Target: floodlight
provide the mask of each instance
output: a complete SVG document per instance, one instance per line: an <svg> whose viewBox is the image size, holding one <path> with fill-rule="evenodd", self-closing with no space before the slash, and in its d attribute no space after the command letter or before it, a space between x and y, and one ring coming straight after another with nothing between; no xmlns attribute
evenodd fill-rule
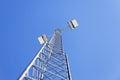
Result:
<svg viewBox="0 0 120 80"><path fill-rule="evenodd" d="M44 34L39 37L38 38L38 39L40 43L40 44L44 44L48 39L46 35Z"/></svg>
<svg viewBox="0 0 120 80"><path fill-rule="evenodd" d="M77 26L78 28L78 23L76 19L74 19L68 22L68 26L72 29L76 28Z"/></svg>

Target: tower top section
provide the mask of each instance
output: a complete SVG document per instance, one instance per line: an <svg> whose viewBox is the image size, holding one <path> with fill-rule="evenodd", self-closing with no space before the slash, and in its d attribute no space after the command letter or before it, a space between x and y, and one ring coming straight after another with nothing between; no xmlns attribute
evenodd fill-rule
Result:
<svg viewBox="0 0 120 80"><path fill-rule="evenodd" d="M60 34L61 32L61 28L60 30L59 28L55 30L55 34L56 33Z"/></svg>
<svg viewBox="0 0 120 80"><path fill-rule="evenodd" d="M74 29L79 26L77 20L75 19L73 19L68 22L66 23L68 23L68 27L73 30ZM38 39L41 45L42 44L43 44L47 42L48 40L48 36L47 38L46 34L44 34L40 36L39 35ZM58 29L55 30L55 34L59 34L60 35L62 31L62 30L58 28Z"/></svg>

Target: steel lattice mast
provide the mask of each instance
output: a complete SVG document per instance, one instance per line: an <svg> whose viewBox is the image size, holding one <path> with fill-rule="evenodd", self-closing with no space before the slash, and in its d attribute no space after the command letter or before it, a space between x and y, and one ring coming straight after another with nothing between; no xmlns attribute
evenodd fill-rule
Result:
<svg viewBox="0 0 120 80"><path fill-rule="evenodd" d="M51 38L47 40L47 39L46 35L41 36L39 39L43 41L40 43L44 43L44 44L40 50L33 59L22 74L19 78L19 80L72 80L71 76L70 71L68 60L66 53L63 51L62 42L61 30L60 29L56 29L53 34ZM74 28L76 27L74 23L71 22L71 23L69 23L69 25ZM72 23L72 26L70 25Z"/></svg>

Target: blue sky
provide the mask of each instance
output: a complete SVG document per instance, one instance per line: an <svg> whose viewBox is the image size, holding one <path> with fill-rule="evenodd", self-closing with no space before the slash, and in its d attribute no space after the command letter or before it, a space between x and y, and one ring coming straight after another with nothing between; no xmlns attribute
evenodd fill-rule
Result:
<svg viewBox="0 0 120 80"><path fill-rule="evenodd" d="M72 31L68 29L68 30L62 32L63 40L63 46L69 57L69 61L73 80L120 80L120 0L0 0L0 55L1 53L0 60L0 79L3 80L17 80L17 79L25 68L29 62L38 51L39 50L41 46L38 41L37 38L40 34L46 33L47 35L51 35L56 28L64 28L67 24L65 23L75 17L78 21L80 25L79 27Z"/></svg>

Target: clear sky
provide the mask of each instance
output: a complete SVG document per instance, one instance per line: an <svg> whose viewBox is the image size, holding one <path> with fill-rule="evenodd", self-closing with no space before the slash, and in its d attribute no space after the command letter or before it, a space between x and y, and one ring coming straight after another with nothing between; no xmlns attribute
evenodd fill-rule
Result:
<svg viewBox="0 0 120 80"><path fill-rule="evenodd" d="M64 26L67 26L66 22L73 18L77 19L80 25L79 27L72 31L68 29L62 33L63 37L63 43L64 49L67 53L69 57L69 61L73 80L120 80L120 0L0 0L0 80L17 80L17 79L23 71L29 62L38 51L39 50L41 46L38 41L37 38L40 34L46 33L47 35L51 35L56 28L64 28Z"/></svg>

